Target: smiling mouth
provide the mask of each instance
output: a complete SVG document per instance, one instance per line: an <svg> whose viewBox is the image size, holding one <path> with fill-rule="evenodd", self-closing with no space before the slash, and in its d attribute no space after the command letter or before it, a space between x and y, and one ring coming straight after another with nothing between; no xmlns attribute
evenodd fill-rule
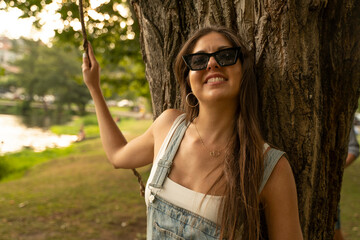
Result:
<svg viewBox="0 0 360 240"><path fill-rule="evenodd" d="M214 83L227 81L223 78L221 77L214 77L216 78L211 78L205 83Z"/></svg>

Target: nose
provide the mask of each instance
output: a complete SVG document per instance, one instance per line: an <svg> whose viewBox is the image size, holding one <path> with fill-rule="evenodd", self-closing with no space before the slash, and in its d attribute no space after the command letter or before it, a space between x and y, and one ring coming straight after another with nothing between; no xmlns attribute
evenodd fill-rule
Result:
<svg viewBox="0 0 360 240"><path fill-rule="evenodd" d="M207 70L214 69L214 68L218 68L220 67L215 58L213 57L215 56L211 56L209 59L207 67Z"/></svg>

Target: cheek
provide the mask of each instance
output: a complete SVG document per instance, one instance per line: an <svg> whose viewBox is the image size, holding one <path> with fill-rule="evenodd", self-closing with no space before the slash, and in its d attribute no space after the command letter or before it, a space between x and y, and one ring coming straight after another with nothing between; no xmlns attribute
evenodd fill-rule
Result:
<svg viewBox="0 0 360 240"><path fill-rule="evenodd" d="M196 85L196 83L200 76L198 75L200 75L200 71L190 71L188 76L187 81L190 87L192 87L195 83Z"/></svg>
<svg viewBox="0 0 360 240"><path fill-rule="evenodd" d="M238 77L239 85L242 81L242 72L240 71L239 70Z"/></svg>
<svg viewBox="0 0 360 240"><path fill-rule="evenodd" d="M236 68L235 69L234 74L236 77L239 84L241 83L243 75L242 72L242 68L240 67Z"/></svg>

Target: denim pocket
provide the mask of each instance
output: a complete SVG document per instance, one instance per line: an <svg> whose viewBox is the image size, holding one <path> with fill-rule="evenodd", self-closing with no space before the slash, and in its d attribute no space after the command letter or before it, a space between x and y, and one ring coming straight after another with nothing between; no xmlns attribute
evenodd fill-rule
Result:
<svg viewBox="0 0 360 240"><path fill-rule="evenodd" d="M185 238L179 236L171 231L164 228L160 226L159 225L157 222L154 222L153 225L153 239L160 240L158 239L165 240L185 240Z"/></svg>

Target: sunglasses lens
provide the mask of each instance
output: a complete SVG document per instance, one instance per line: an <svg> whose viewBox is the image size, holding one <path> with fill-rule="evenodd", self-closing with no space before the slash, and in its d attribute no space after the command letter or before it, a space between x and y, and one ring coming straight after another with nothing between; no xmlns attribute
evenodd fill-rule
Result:
<svg viewBox="0 0 360 240"><path fill-rule="evenodd" d="M233 49L225 49L218 52L215 56L216 59L220 66L227 66L235 64L237 59L237 51L239 50L231 48Z"/></svg>
<svg viewBox="0 0 360 240"><path fill-rule="evenodd" d="M191 54L183 56L183 58L187 65L191 70L196 71L206 69L210 58L212 56L216 59L217 63L221 66L229 66L235 64L237 60L239 48L237 47L235 48L231 48L220 50L214 53L199 53Z"/></svg>
<svg viewBox="0 0 360 240"><path fill-rule="evenodd" d="M196 70L201 70L206 68L209 58L207 55L202 55L198 54L200 55L192 55L187 58L187 62L191 69Z"/></svg>

